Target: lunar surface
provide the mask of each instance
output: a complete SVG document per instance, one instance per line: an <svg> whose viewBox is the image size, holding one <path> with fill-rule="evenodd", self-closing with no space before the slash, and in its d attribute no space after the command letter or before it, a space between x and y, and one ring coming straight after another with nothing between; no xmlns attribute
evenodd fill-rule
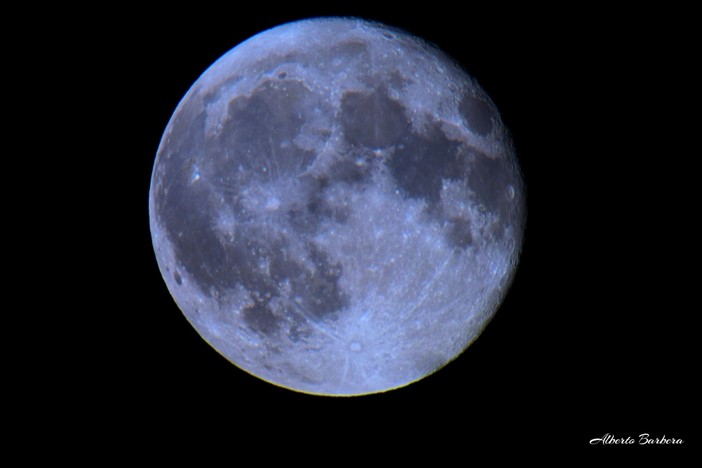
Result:
<svg viewBox="0 0 702 468"><path fill-rule="evenodd" d="M288 23L255 36L226 53L197 80L177 107L162 138L153 170L150 192L150 225L157 261L170 293L191 324L212 347L241 369L271 383L301 392L329 395L359 395L393 389L421 379L455 358L479 335L497 309L512 281L521 248L525 213L523 184L512 144L494 103L470 76L440 50L404 32L358 19L327 18Z"/></svg>

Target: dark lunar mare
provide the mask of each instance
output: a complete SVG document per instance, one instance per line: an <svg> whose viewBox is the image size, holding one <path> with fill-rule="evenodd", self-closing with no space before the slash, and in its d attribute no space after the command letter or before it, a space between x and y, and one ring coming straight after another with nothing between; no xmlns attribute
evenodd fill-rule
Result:
<svg viewBox="0 0 702 468"><path fill-rule="evenodd" d="M405 117L404 106L389 98L381 87L368 94L349 92L343 97L340 117L346 141L359 152L377 149L391 149L387 165L400 190L408 197L427 201L431 216L439 216L444 224L449 225L447 240L453 247L464 248L472 244L470 232L470 221L464 218L445 217L439 208L443 180L461 181L467 180L469 189L473 192L476 203L499 218L493 235L497 241L505 234L500 226L520 223L518 219L510 219L514 210L508 195L508 186L517 187L519 182L518 170L504 158L492 159L476 149L462 142L449 139L443 132L439 122L432 122L424 133L416 134ZM461 107L465 119L471 121L471 126L484 134L492 130L492 114L488 104L470 95L462 100Z"/></svg>
<svg viewBox="0 0 702 468"><path fill-rule="evenodd" d="M508 185L519 186L519 171L504 158L492 159L464 142L448 139L437 122L431 122L421 135L413 131L402 104L390 98L384 84L370 92L350 91L342 96L338 118L349 150L322 175L306 174L317 154L294 145L294 141L316 112L330 113L330 108L306 87L283 72L260 85L250 96L240 96L229 102L227 118L217 138L206 137L203 99L195 96L179 112L172 124L173 139L165 144L156 178L156 193L156 213L170 239L180 269L187 271L204 295L222 300L239 284L251 294L252 302L243 309L244 320L254 329L265 334L275 333L290 316L289 337L294 340L304 339L306 321L330 319L350 304L338 283L343 269L309 241L303 248L309 264L290 257L289 239L312 237L326 218L344 224L350 211L326 203L324 194L335 184L357 185L369 182L372 171L384 162L404 197L426 200L430 215L438 218L445 227L445 241L461 250L473 245L470 219L446 215L440 207L442 180L466 181L478 204L499 218L492 238L501 239L505 225L519 223L508 195ZM288 179L296 179L307 202L293 207L273 225L256 223L256 213L249 213L240 200L242 189ZM491 107L473 94L462 98L458 108L467 127L484 136L493 131ZM217 210L223 207L232 208L237 225L227 240L216 230ZM350 43L339 46L342 54L362 57L368 52L364 44ZM372 155L383 149L388 156L381 162ZM293 297L288 297L280 287L287 282ZM193 183L194 170L202 175L202 183ZM181 274L173 272L177 286L182 284ZM399 79L389 86L404 86Z"/></svg>
<svg viewBox="0 0 702 468"><path fill-rule="evenodd" d="M469 128L476 133L482 136L488 135L493 130L493 122L492 124L493 114L489 106L485 101L467 93L461 100L459 104L459 111L464 121Z"/></svg>
<svg viewBox="0 0 702 468"><path fill-rule="evenodd" d="M293 317L296 323L291 328L291 339L303 339L304 322L329 318L348 305L348 297L341 291L338 282L343 270L310 242L304 246L311 268L290 257L287 236L305 237L315 230L321 216L340 216L314 205L314 199L329 183L308 177L301 182L312 198L296 221L294 213L276 225L263 225L249 222L254 214L248 213L239 201L241 188L297 176L313 161L314 153L302 150L290 143L299 133L314 105L305 88L297 82L283 83L264 83L251 97L236 98L229 105L230 115L217 141L208 140L205 135L205 119L202 107L197 100L190 101L174 122L172 134L179 136L165 146L162 156L168 162L160 165L157 181L169 181L167 185L157 184L156 212L168 235L180 268L186 270L205 296L224 300L227 292L240 285L250 292L252 302L243 309L244 320L254 329L265 334L278 331L285 317ZM238 224L226 241L216 229L217 196L234 211ZM357 175L340 166L332 175L338 174L340 179L353 180ZM296 300L283 294L280 286L287 281ZM192 181L195 166L202 173L203 183ZM176 283L182 285L182 279L177 272ZM283 235L283 227L293 232Z"/></svg>

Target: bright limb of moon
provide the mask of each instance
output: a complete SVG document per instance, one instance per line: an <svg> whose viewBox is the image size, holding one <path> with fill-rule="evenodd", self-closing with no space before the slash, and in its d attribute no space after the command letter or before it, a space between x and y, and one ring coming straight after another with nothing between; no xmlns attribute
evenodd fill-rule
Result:
<svg viewBox="0 0 702 468"><path fill-rule="evenodd" d="M394 389L427 376L459 355L480 333L500 305L515 272L522 241L525 213L523 184L508 133L493 102L470 76L443 53L407 33L363 20L330 18L295 22L265 31L232 49L209 68L190 89L174 113L163 136L153 170L149 202L152 239L159 267L172 296L191 324L209 344L238 367L276 385L312 394L357 395Z"/></svg>

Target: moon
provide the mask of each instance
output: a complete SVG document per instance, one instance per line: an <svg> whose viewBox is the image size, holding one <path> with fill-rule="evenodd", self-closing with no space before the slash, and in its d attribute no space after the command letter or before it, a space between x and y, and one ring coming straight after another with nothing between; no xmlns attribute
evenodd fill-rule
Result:
<svg viewBox="0 0 702 468"><path fill-rule="evenodd" d="M149 198L150 228L157 262L168 289L189 322L211 346L239 368L270 383L300 392L322 395L360 395L396 389L426 377L454 359L476 339L493 316L509 288L518 263L525 222L524 186L513 144L493 101L459 65L432 45L405 32L381 24L346 18L320 18L284 24L256 35L222 56L195 82L179 104L162 137L153 169Z"/></svg>

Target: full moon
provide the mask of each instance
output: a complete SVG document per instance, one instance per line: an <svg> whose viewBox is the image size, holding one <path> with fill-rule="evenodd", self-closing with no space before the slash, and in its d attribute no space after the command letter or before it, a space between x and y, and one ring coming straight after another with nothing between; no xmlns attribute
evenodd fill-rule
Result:
<svg viewBox="0 0 702 468"><path fill-rule="evenodd" d="M176 109L162 137L153 169L149 199L150 226L156 259L168 289L189 322L211 346L239 368L270 383L304 393L327 395L360 395L394 389L422 379L454 359L476 339L495 313L512 282L521 249L525 219L524 187L513 146L494 103L467 72L437 48L401 30L358 19L322 18L289 23L260 33L223 55L193 84Z"/></svg>

